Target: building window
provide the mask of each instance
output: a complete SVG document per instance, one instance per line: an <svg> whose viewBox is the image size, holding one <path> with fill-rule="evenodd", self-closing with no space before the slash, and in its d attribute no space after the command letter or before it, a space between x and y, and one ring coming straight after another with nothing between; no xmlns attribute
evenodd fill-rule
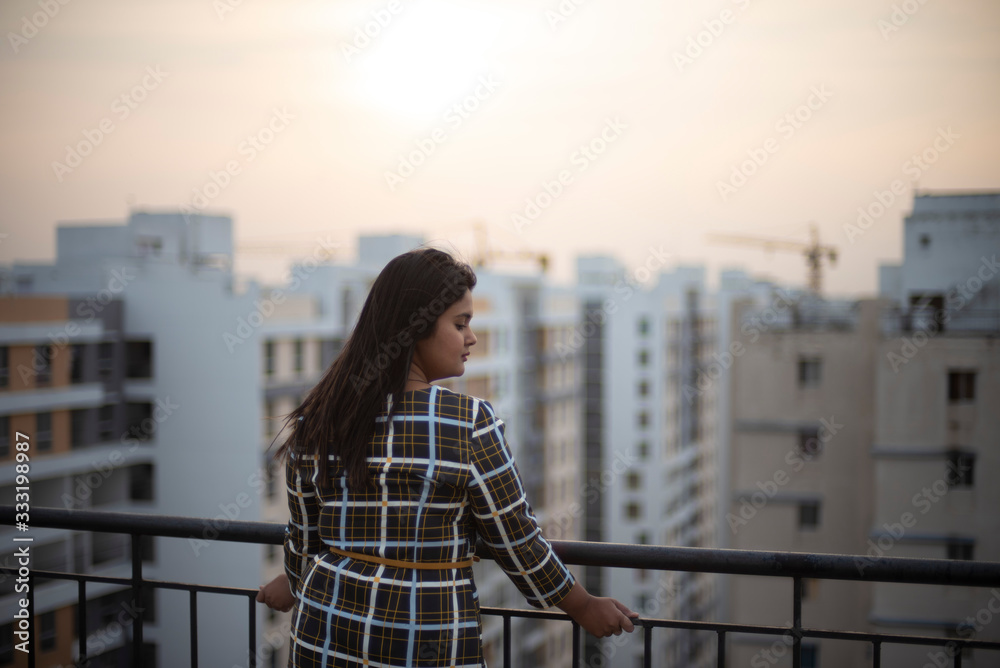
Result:
<svg viewBox="0 0 1000 668"><path fill-rule="evenodd" d="M627 475L626 480L628 489L633 490L638 490L641 486L641 473L634 471L630 471Z"/></svg>
<svg viewBox="0 0 1000 668"><path fill-rule="evenodd" d="M10 452L10 416L0 416L0 458L9 456Z"/></svg>
<svg viewBox="0 0 1000 668"><path fill-rule="evenodd" d="M649 352L646 350L640 350L638 353L638 364L643 367L648 366L649 362Z"/></svg>
<svg viewBox="0 0 1000 668"><path fill-rule="evenodd" d="M87 445L86 438L86 428L88 409L74 409L70 411L70 444L71 448L79 448Z"/></svg>
<svg viewBox="0 0 1000 668"><path fill-rule="evenodd" d="M52 359L53 353L52 346L48 344L42 344L34 346L34 358L33 365L36 372L36 386L42 386L49 385L52 380Z"/></svg>
<svg viewBox="0 0 1000 668"><path fill-rule="evenodd" d="M301 338L294 341L294 370L296 374L301 373L304 369L304 342Z"/></svg>
<svg viewBox="0 0 1000 668"><path fill-rule="evenodd" d="M818 429L811 428L807 429L800 429L798 433L798 448L804 459L808 461L819 455L822 449L822 443L819 438L819 433Z"/></svg>
<svg viewBox="0 0 1000 668"><path fill-rule="evenodd" d="M126 432L131 436L142 442L149 441L155 434L157 423L153 418L153 404L146 402L130 402L126 404Z"/></svg>
<svg viewBox="0 0 1000 668"><path fill-rule="evenodd" d="M56 645L56 616L54 610L40 615L40 633L39 635L41 651L46 652L55 649Z"/></svg>
<svg viewBox="0 0 1000 668"><path fill-rule="evenodd" d="M0 387L5 387L9 386L9 348L6 346L0 346Z"/></svg>
<svg viewBox="0 0 1000 668"><path fill-rule="evenodd" d="M149 341L132 341L126 343L126 377L133 378L145 379L152 378L152 343Z"/></svg>
<svg viewBox="0 0 1000 668"><path fill-rule="evenodd" d="M974 544L972 541L949 541L946 546L946 558L952 560L965 560L969 561L973 560Z"/></svg>
<svg viewBox="0 0 1000 668"><path fill-rule="evenodd" d="M649 447L647 442L643 441L638 444L638 454L639 458L644 460L648 458Z"/></svg>
<svg viewBox="0 0 1000 668"><path fill-rule="evenodd" d="M40 412L36 414L36 431L37 447L39 452L47 452L52 450L52 412Z"/></svg>
<svg viewBox="0 0 1000 668"><path fill-rule="evenodd" d="M820 506L819 502L800 502L798 506L798 519L799 529L814 529L818 528L820 520Z"/></svg>
<svg viewBox="0 0 1000 668"><path fill-rule="evenodd" d="M640 504L635 502L631 502L626 505L626 517L632 520L636 520L641 518L642 510Z"/></svg>
<svg viewBox="0 0 1000 668"><path fill-rule="evenodd" d="M273 463L269 462L266 467L265 473L266 487L266 497L269 501L273 501L277 496L277 481L278 477L275 470Z"/></svg>
<svg viewBox="0 0 1000 668"><path fill-rule="evenodd" d="M649 334L650 326L649 320L646 316L639 319L637 325L638 333L642 336L646 336Z"/></svg>
<svg viewBox="0 0 1000 668"><path fill-rule="evenodd" d="M70 354L70 382L74 384L83 382L84 375L83 368L85 347L81 344L75 344L70 346L69 350Z"/></svg>
<svg viewBox="0 0 1000 668"><path fill-rule="evenodd" d="M643 380L639 382L638 387L638 391L639 395L644 397L649 395L649 385L648 381Z"/></svg>
<svg viewBox="0 0 1000 668"><path fill-rule="evenodd" d="M264 357L265 375L269 376L273 376L275 372L275 343L272 341L266 341L265 346Z"/></svg>
<svg viewBox="0 0 1000 668"><path fill-rule="evenodd" d="M976 372L972 371L948 371L948 399L949 403L963 403L975 401L975 388Z"/></svg>
<svg viewBox="0 0 1000 668"><path fill-rule="evenodd" d="M822 360L818 357L800 357L798 363L798 381L799 387L816 387L820 385L821 378Z"/></svg>
<svg viewBox="0 0 1000 668"><path fill-rule="evenodd" d="M153 466L150 464L139 464L129 468L130 480L130 499L134 501L151 501L154 499L153 476Z"/></svg>
<svg viewBox="0 0 1000 668"><path fill-rule="evenodd" d="M974 467L976 456L972 453L964 452L957 450L952 450L948 452L948 462L946 468L946 479L950 487L972 487L974 482Z"/></svg>
<svg viewBox="0 0 1000 668"><path fill-rule="evenodd" d="M637 418L638 425L643 428L648 427L649 423L649 415L647 411L642 411L638 413Z"/></svg>
<svg viewBox="0 0 1000 668"><path fill-rule="evenodd" d="M801 668L816 668L818 665L818 660L819 650L818 646L802 644L801 649Z"/></svg>
<svg viewBox="0 0 1000 668"><path fill-rule="evenodd" d="M113 367L113 343L105 342L98 345L98 376L103 379L110 378Z"/></svg>
<svg viewBox="0 0 1000 668"><path fill-rule="evenodd" d="M101 441L108 441L114 439L114 406L109 404L100 407L98 411L98 439Z"/></svg>

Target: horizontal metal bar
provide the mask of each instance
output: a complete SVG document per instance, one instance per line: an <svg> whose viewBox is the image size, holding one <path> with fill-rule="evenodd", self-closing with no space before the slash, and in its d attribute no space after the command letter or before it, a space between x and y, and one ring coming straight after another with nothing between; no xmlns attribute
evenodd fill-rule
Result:
<svg viewBox="0 0 1000 668"><path fill-rule="evenodd" d="M640 545L552 540L553 549L566 563L575 565L751 575L926 584L945 584L961 586L992 587L1000 586L1000 563L974 561L840 555ZM210 530L215 540L265 544L282 544L285 525L275 523L226 521L197 518L43 508L32 508L33 526L113 533L142 533L150 535L185 538L202 536ZM0 506L0 524L13 525L15 509L11 506ZM476 548L479 555L488 559L489 553L481 545Z"/></svg>

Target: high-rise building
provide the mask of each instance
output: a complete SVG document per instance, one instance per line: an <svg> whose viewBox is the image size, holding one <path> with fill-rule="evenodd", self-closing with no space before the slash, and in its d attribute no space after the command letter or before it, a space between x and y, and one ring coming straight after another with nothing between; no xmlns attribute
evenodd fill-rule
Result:
<svg viewBox="0 0 1000 668"><path fill-rule="evenodd" d="M715 437L715 391L697 385L697 371L708 363L715 348L715 308L706 293L703 268L687 267L657 274L655 284L647 289L640 280L654 276L646 265L630 271L610 257L589 257L578 260L579 287L583 306L582 320L565 349L579 350L583 360L584 394L584 483L581 496L586 508L585 540L605 542L700 547L715 547L715 474L718 455ZM716 615L716 579L713 575L602 568L587 568L586 584L591 590L617 598L644 616L708 621ZM660 631L653 640L654 665L714 666L716 648L710 638L682 631ZM591 665L638 665L643 651L641 635L615 637L598 642L588 638Z"/></svg>
<svg viewBox="0 0 1000 668"><path fill-rule="evenodd" d="M997 561L1000 557L995 514L1000 492L987 482L1000 468L993 443L999 426L996 412L986 408L1000 405L1000 351L995 344L1000 330L1000 274L1000 193L928 193L915 197L912 212L905 220L903 264L881 267L879 299L832 301L774 291L771 295L751 294L736 304L728 337L735 352L731 375L729 498L721 529L730 533L732 548L854 554L861 573L872 558L887 556ZM1000 606L994 592L963 587L806 581L803 588L802 622L809 627L996 640L1000 630L976 619L977 612ZM788 625L791 619L791 582L741 576L728 578L728 617L737 622ZM730 665L791 665L790 653L780 639L733 634ZM869 660L865 643L805 640L801 665L861 665ZM931 647L884 645L881 660L883 666L950 665L954 651Z"/></svg>

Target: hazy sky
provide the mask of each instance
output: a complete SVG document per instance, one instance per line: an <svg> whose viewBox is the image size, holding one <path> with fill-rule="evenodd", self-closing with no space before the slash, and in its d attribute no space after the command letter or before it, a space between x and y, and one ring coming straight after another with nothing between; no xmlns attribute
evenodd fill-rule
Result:
<svg viewBox="0 0 1000 668"><path fill-rule="evenodd" d="M811 220L842 257L826 279L833 293L873 293L878 263L900 259L902 218L911 206L914 185L927 189L1000 189L1000 4L993 0L815 0L751 0L684 3L669 0L457 1L71 0L4 0L0 7L0 90L3 96L0 148L0 263L53 258L55 223L66 220L123 221L131 207L154 209L188 207L232 214L238 243L284 242L307 244L321 232L343 242L349 258L357 232L419 232L473 255L478 220L495 248L548 251L557 277L570 278L576 253L611 253L635 267L661 246L682 262L706 262L711 270L737 264L784 281L803 284L806 269L799 255L708 243L710 231L805 240ZM843 227L878 200L894 200L863 234L850 239ZM278 255L240 254L236 268L280 277ZM906 186L903 196L890 193L896 179Z"/></svg>

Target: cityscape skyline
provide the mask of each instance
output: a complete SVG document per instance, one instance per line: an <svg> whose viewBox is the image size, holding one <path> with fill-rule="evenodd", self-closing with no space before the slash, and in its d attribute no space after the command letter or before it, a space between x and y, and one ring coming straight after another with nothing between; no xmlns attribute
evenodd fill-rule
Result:
<svg viewBox="0 0 1000 668"><path fill-rule="evenodd" d="M0 262L52 260L55 226L65 220L119 220L128 210L221 212L235 217L238 274L260 273L271 282L284 273L274 258L238 248L242 244L300 245L328 233L346 249L359 233L418 233L470 255L476 252L476 220L497 248L550 253L553 277L570 280L575 255L604 252L637 266L652 247L668 247L681 264L705 262L711 276L735 264L784 284L805 285L800 256L709 243L710 232L726 232L806 241L811 220L841 259L828 273L829 294L874 295L879 264L902 258L902 218L915 190L991 190L1000 187L997 126L1000 7L985 0L946 3L825 1L808 7L741 0L711 8L635 0L622 5L514 2L500 7L469 1L282 3L281 7L205 0L135 5L115 0L87 4L19 1L0 6L0 81L11 94L0 136L7 160L0 167Z"/></svg>

